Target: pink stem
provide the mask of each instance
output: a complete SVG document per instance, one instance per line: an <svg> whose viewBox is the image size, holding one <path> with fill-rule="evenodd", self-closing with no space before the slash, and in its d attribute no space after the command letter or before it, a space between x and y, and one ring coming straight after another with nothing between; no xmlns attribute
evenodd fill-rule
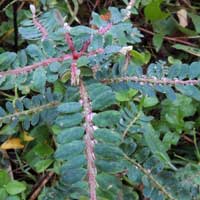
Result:
<svg viewBox="0 0 200 200"><path fill-rule="evenodd" d="M71 85L79 85L79 79L80 71L77 67L77 63L76 60L72 60L71 67Z"/></svg>
<svg viewBox="0 0 200 200"><path fill-rule="evenodd" d="M88 176L88 180L90 195L90 200L97 200L96 193L96 171L94 150L94 143L95 145L94 136L94 126L92 120L92 112L91 103L87 93L87 91L82 81L80 81L80 93L81 99L83 103L83 107L85 119L85 127L86 135L85 133L86 152L87 164Z"/></svg>
<svg viewBox="0 0 200 200"><path fill-rule="evenodd" d="M83 45L83 46L80 51L80 55L83 55L87 50L91 42L91 39L87 40Z"/></svg>
<svg viewBox="0 0 200 200"><path fill-rule="evenodd" d="M22 68L19 68L11 70L4 71L0 72L0 77L2 77L10 75L14 75L23 74L33 71L33 70L43 66L44 68L44 66L48 66L50 64L54 62L61 62L72 58L72 55L71 54L67 54L65 55L60 57L54 58L50 58L40 62L30 65L26 66Z"/></svg>
<svg viewBox="0 0 200 200"><path fill-rule="evenodd" d="M105 52L104 51L104 49L103 48L99 48L99 49L89 52L87 56L91 56Z"/></svg>
<svg viewBox="0 0 200 200"><path fill-rule="evenodd" d="M42 40L44 40L48 37L48 33L46 29L39 21L36 17L34 13L32 16L33 18L33 22L34 24L42 34Z"/></svg>
<svg viewBox="0 0 200 200"><path fill-rule="evenodd" d="M101 27L98 31L98 33L102 35L109 31L111 29L112 25L112 23L108 23L107 26L103 27Z"/></svg>
<svg viewBox="0 0 200 200"><path fill-rule="evenodd" d="M102 80L103 83L110 83L115 82L130 81L137 82L141 84L152 84L171 85L178 85L176 84L185 85L196 85L200 83L200 80L181 80L174 78L176 79L169 79L164 77L164 78L159 79L155 77L149 77L145 76L139 77L134 76L130 77L123 77L119 78L107 79Z"/></svg>
<svg viewBox="0 0 200 200"><path fill-rule="evenodd" d="M72 55L75 51L75 47L71 36L68 31L67 33L66 31L65 38L65 39L69 47L72 52Z"/></svg>

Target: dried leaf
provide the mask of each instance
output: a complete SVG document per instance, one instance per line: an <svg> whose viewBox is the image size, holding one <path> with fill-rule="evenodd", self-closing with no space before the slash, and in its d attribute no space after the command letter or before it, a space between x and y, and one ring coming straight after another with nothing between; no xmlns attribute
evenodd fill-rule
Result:
<svg viewBox="0 0 200 200"><path fill-rule="evenodd" d="M23 146L25 145L21 144L21 140L18 138L11 138L9 139L3 143L0 147L0 149L6 150L11 149L21 149L25 147Z"/></svg>
<svg viewBox="0 0 200 200"><path fill-rule="evenodd" d="M179 20L179 24L183 27L186 27L188 24L187 11L185 9L181 9L177 12L177 16Z"/></svg>
<svg viewBox="0 0 200 200"><path fill-rule="evenodd" d="M24 130L23 135L23 139L25 142L29 142L35 139L27 133L29 132L25 132Z"/></svg>
<svg viewBox="0 0 200 200"><path fill-rule="evenodd" d="M105 20L106 21L110 20L111 16L111 13L110 12L106 12L106 13L101 15L101 19Z"/></svg>

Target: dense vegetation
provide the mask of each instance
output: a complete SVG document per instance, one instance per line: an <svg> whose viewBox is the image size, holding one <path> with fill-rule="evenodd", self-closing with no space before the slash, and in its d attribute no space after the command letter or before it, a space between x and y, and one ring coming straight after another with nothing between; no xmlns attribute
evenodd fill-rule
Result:
<svg viewBox="0 0 200 200"><path fill-rule="evenodd" d="M166 199L175 200L200 200L200 104L200 92L199 88L200 80L199 43L200 23L200 2L196 1L183 0L177 1L164 0L98 1L79 0L65 1L4 1L0 3L1 9L0 42L0 98L0 200L49 200L53 199L60 200L137 200L141 199L162 200Z"/></svg>

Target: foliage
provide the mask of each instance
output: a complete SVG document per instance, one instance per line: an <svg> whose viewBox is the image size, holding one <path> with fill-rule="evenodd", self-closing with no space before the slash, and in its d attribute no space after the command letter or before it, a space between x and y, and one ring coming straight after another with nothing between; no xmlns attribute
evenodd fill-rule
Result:
<svg viewBox="0 0 200 200"><path fill-rule="evenodd" d="M140 199L146 198L154 200L166 199L177 200L199 199L200 182L198 177L200 156L199 143L199 103L200 99L199 80L200 74L199 61L194 61L189 64L183 64L179 59L171 64L160 60L150 63L151 57L149 51L141 52L139 45L144 37L138 28L133 25L130 19L131 13L135 14L139 11L133 8L135 1L126 2L127 8L108 7L109 16L107 20L96 12L92 12L92 18L89 26L80 25L72 26L64 22L62 10L42 1L48 8L38 16L35 6L31 5L26 19L20 22L19 32L22 40L27 42L27 46L16 52L5 51L0 56L0 94L3 96L0 109L0 140L1 144L0 181L0 196L4 199L32 199L35 193L30 187L37 186L38 176L45 173L44 182L54 176L48 186L44 187L43 180L39 180L43 191L37 198L41 200L60 199L89 199L93 200ZM157 24L171 20L170 12L160 10L162 0L157 1L139 1L135 4L144 7L145 18L151 22L156 32L153 41L157 51L161 48L164 37L167 33L155 29L159 28L166 29L165 24L161 27ZM79 21L76 15L77 11L77 1L72 1L76 7L73 15L70 4L68 8L72 17L70 22ZM198 16L194 14L189 14L198 34ZM12 167L20 168L22 175L12 172ZM174 48L183 48L187 52L185 48L179 45ZM152 12L155 8L159 12Z"/></svg>

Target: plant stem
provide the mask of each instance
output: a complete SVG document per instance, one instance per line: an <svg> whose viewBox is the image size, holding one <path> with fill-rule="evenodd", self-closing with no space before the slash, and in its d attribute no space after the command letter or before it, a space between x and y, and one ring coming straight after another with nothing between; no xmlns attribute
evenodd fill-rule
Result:
<svg viewBox="0 0 200 200"><path fill-rule="evenodd" d="M150 174L150 172L143 167L133 159L129 158L126 154L124 154L125 158L140 170L140 171L144 173L152 183L161 193L167 197L167 199L174 200L178 200L172 196L157 180Z"/></svg>
<svg viewBox="0 0 200 200"><path fill-rule="evenodd" d="M85 129L86 135L85 133L86 153L87 162L88 176L88 181L90 193L90 200L97 200L96 193L96 171L94 150L95 141L94 140L94 131L92 119L92 112L91 103L86 89L82 80L80 82L80 94L82 102L84 112L85 122Z"/></svg>
<svg viewBox="0 0 200 200"><path fill-rule="evenodd" d="M130 77L129 76L117 78L105 79L100 82L105 83L111 83L115 82L130 81L137 82L141 84L155 84L172 85L179 85L177 84L184 85L198 85L200 82L200 80L188 80L172 79L174 80L170 79L164 77L164 78L159 79L155 77L148 77L144 75L141 77L134 76Z"/></svg>
<svg viewBox="0 0 200 200"><path fill-rule="evenodd" d="M124 132L123 133L122 139L123 137L123 140L126 136L129 130L132 126L134 123L135 125L135 123L140 117L142 113L140 110L135 117L134 116L133 120L131 120L129 124L127 126Z"/></svg>
<svg viewBox="0 0 200 200"><path fill-rule="evenodd" d="M40 112L43 110L55 107L60 104L58 103L60 102L55 101L53 102L49 102L51 103L46 104L36 107L32 108L28 110L23 111L14 113L13 114L9 114L3 117L0 117L0 122L4 122L6 120L11 120L17 117L24 116L22 115L27 115Z"/></svg>

